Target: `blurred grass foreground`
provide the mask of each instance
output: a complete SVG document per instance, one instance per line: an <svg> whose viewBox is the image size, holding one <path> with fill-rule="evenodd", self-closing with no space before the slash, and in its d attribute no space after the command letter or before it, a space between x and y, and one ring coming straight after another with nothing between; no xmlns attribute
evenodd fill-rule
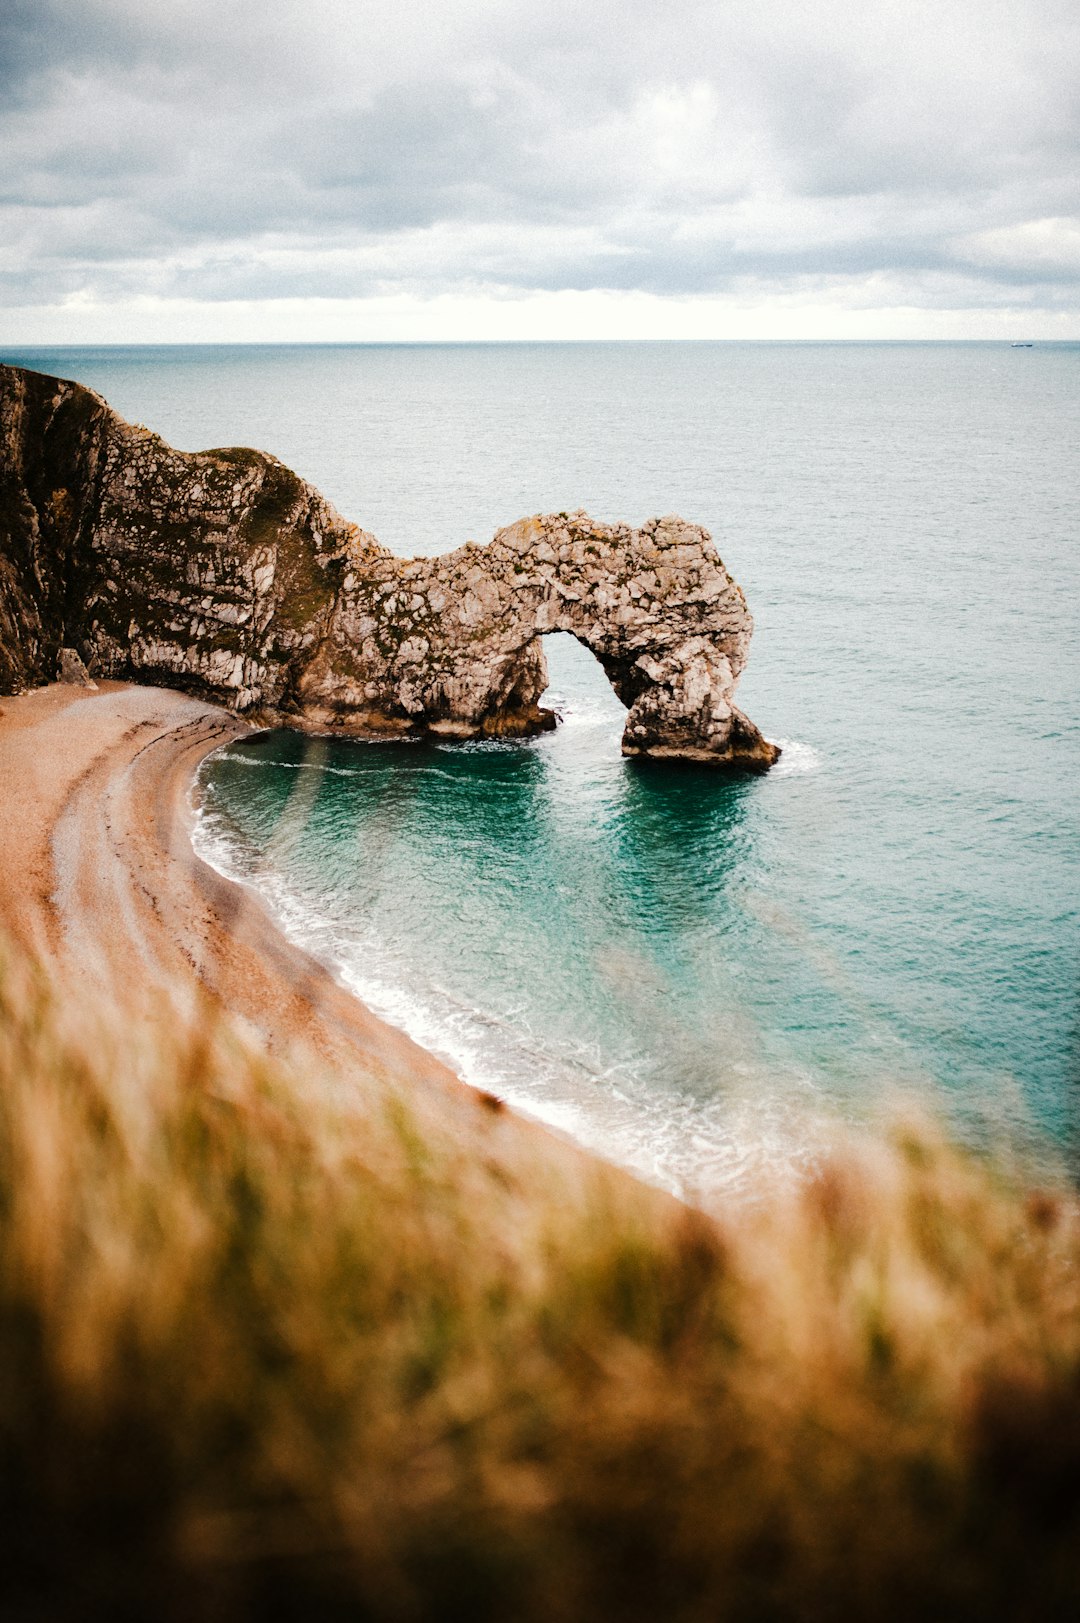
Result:
<svg viewBox="0 0 1080 1623"><path fill-rule="evenodd" d="M0 985L0 1613L5 1619L654 1620L1066 1617L1080 1612L1080 1228L1070 1193L1031 1193L919 1130L844 1146L814 1180L715 1222L598 1171L577 1208L526 1187L520 1224L461 1189L444 1145L426 1139L397 1098L361 1113L315 1060L271 1063L224 1020L130 1025L9 960Z"/></svg>

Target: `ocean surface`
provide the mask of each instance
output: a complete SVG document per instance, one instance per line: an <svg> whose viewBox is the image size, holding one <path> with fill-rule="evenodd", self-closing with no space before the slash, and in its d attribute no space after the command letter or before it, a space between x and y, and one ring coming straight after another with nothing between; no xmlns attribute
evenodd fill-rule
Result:
<svg viewBox="0 0 1080 1623"><path fill-rule="evenodd" d="M557 733L522 745L343 744L272 733L218 753L202 769L199 851L261 894L284 926L368 1002L478 1083L645 1175L700 1200L792 1173L815 1157L837 1121L867 1122L913 1099L966 1139L1077 1168L1080 1136L1080 345L724 343L17 350L2 358L81 380L183 449L246 443L274 452L399 554L437 553L531 512L585 507L596 517L634 521L673 511L706 525L748 597L757 628L739 702L785 753L768 777L731 781L704 770L624 762L619 753L622 709L591 655L570 638L547 639Z"/></svg>

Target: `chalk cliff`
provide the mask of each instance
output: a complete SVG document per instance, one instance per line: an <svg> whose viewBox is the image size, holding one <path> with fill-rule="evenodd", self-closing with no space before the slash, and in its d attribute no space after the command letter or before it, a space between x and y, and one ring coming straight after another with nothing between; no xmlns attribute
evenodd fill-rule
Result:
<svg viewBox="0 0 1080 1623"><path fill-rule="evenodd" d="M270 455L242 448L180 453L146 429L123 422L100 397L80 385L0 366L0 693L54 680L64 648L79 654L91 677L120 677L187 689L256 718L354 735L433 733L457 738L528 735L555 723L538 703L547 681L541 635L569 631L594 652L628 711L622 747L627 754L690 758L764 771L779 753L732 703L752 632L751 615L704 529L670 516L636 528L594 522L584 512L532 517L499 531L488 546L467 545L437 558L400 559L343 517L312 488Z"/></svg>

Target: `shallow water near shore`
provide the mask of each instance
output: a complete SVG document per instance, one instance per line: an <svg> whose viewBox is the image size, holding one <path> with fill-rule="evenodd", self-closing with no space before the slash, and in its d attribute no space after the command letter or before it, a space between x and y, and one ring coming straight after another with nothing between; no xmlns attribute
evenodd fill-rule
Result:
<svg viewBox="0 0 1080 1623"><path fill-rule="evenodd" d="M201 771L200 852L262 893L289 933L324 959L371 1004L479 1083L660 1182L702 1198L799 1167L818 1152L821 1113L862 1121L900 1093L924 1101L968 1140L1074 1160L1080 1125L1080 555L1074 486L1080 427L1080 345L716 345L708 344L33 351L3 357L84 381L183 448L246 442L274 452L398 553L441 551L530 512L576 507L634 522L672 510L710 527L758 622L740 704L785 753L770 775L735 781L704 770L625 762L618 751L622 710L592 657L570 639L547 639L558 732L522 745L345 744L270 733L216 754Z"/></svg>

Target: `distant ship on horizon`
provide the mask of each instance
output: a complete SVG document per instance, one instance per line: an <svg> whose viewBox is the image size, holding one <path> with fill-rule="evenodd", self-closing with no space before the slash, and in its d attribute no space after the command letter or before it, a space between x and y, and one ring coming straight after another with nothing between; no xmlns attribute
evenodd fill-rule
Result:
<svg viewBox="0 0 1080 1623"><path fill-rule="evenodd" d="M1012 343L1011 347L1016 348L1029 348L1033 347L1033 343L1029 341L1018 341Z"/></svg>

